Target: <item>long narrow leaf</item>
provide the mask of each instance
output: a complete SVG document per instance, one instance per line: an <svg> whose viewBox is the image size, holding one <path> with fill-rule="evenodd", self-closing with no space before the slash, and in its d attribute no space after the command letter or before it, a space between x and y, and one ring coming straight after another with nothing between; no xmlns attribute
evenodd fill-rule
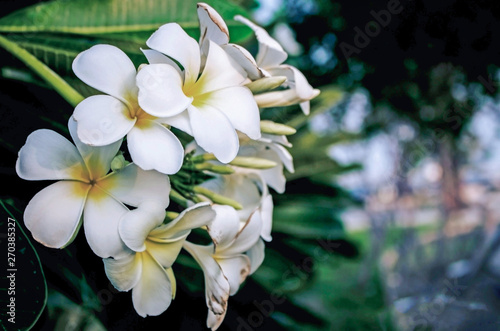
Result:
<svg viewBox="0 0 500 331"><path fill-rule="evenodd" d="M24 63L35 72L46 82L51 86L66 100L73 106L76 106L84 97L74 89L54 71L30 53L15 43L0 35L0 46L5 49Z"/></svg>

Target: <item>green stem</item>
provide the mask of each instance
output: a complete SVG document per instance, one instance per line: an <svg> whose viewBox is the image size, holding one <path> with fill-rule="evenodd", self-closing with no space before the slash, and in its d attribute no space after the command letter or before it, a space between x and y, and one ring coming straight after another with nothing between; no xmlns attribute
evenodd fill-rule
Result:
<svg viewBox="0 0 500 331"><path fill-rule="evenodd" d="M202 195L212 200L214 203L228 205L238 210L240 210L243 208L241 204L234 200L224 196L218 194L212 191L200 186L194 186L193 189L194 192Z"/></svg>
<svg viewBox="0 0 500 331"><path fill-rule="evenodd" d="M210 153L207 153L203 154L195 156L192 157L191 160L193 163L198 163L206 161L217 160L217 159L214 154Z"/></svg>
<svg viewBox="0 0 500 331"><path fill-rule="evenodd" d="M36 73L69 103L74 107L85 98L73 88L63 79L56 73L33 55L15 43L0 35L0 46L2 47L20 60Z"/></svg>
<svg viewBox="0 0 500 331"><path fill-rule="evenodd" d="M178 192L172 188L169 195L172 200L178 204L184 207L187 207L188 205L188 201Z"/></svg>

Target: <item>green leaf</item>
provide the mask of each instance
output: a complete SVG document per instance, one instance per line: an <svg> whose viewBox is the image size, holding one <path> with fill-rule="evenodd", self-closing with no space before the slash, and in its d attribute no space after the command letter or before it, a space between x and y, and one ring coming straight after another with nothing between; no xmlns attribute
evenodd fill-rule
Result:
<svg viewBox="0 0 500 331"><path fill-rule="evenodd" d="M350 171L357 170L361 169L361 165L357 164L351 164L344 166L340 165L335 161L331 159L328 155L322 155L320 154L313 157L309 157L293 158L297 161L295 167L295 173L287 173L286 177L288 181L306 177L310 177L319 175L324 174L335 175L343 173Z"/></svg>
<svg viewBox="0 0 500 331"><path fill-rule="evenodd" d="M265 258L262 264L251 277L269 291L278 291L287 294L302 289L306 284L307 277L306 272L300 269L294 268L295 263L275 250L266 248L265 254Z"/></svg>
<svg viewBox="0 0 500 331"><path fill-rule="evenodd" d="M158 27L168 22L177 22L193 37L198 38L199 30L196 1L192 0L77 0L55 0L48 2L40 3L20 10L0 19L0 33L8 33L5 40L13 42L33 55L56 72L83 96L96 94L95 90L85 85L74 76L71 66L76 55L96 44L111 44L123 50L132 60L136 66L147 61L139 48L147 48L145 42ZM237 14L247 16L246 11L239 6L229 1L214 0L207 2L217 10L225 20L231 33L231 42L238 42L246 39L252 34L251 29L232 19ZM27 77L17 77L22 79Z"/></svg>
<svg viewBox="0 0 500 331"><path fill-rule="evenodd" d="M39 60L34 56L16 43L0 35L0 46L5 49L20 60L36 73L47 83L52 87L73 106L75 106L84 98L75 90L64 80L45 64Z"/></svg>
<svg viewBox="0 0 500 331"><path fill-rule="evenodd" d="M177 22L190 34L194 36L199 35L197 12L197 0L65 0L55 0L49 2L37 4L20 10L0 19L0 32L45 32L91 36L106 36L111 38L131 40L138 42L143 42L161 25L171 22ZM245 10L230 1L218 0L208 0L208 4L214 7L225 20L231 33L231 41L236 42L246 39L251 33L251 29L233 20L234 16L238 14L247 16Z"/></svg>
<svg viewBox="0 0 500 331"><path fill-rule="evenodd" d="M42 267L37 252L26 235L22 227L17 221L21 217L21 212L13 206L13 200L0 200L0 208L1 212L0 221L0 227L2 235L0 240L1 250L4 256L2 266L4 268L2 273L0 291L2 295L0 300L0 304L2 308L0 314L0 326L4 329L9 329L26 330L31 328L38 320L46 304L47 298L47 287ZM8 243L12 243L11 238L15 238L15 246L10 245L10 249ZM15 324L11 322L15 320Z"/></svg>
<svg viewBox="0 0 500 331"><path fill-rule="evenodd" d="M295 203L286 204L274 207L273 231L285 233L300 238L340 238L344 236L344 230L342 224L335 214L339 211L330 207L322 206L312 203L308 203L306 199L302 201L295 201Z"/></svg>

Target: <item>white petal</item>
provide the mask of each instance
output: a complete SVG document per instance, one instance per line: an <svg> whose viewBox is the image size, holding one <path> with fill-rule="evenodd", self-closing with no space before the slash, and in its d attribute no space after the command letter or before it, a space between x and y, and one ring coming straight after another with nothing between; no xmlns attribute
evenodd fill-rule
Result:
<svg viewBox="0 0 500 331"><path fill-rule="evenodd" d="M77 130L78 138L85 144L96 146L102 146L121 141L134 125L137 119L131 118L128 108L124 103L113 97L105 95L94 95L85 99L76 106L73 117L77 123Z"/></svg>
<svg viewBox="0 0 500 331"><path fill-rule="evenodd" d="M240 221L246 221L250 216L260 206L261 195L256 182L259 177L252 172L245 172L242 170L234 174L217 177L211 180L205 182L200 186L202 186L214 192L230 198L240 203L243 207L243 209L237 211Z"/></svg>
<svg viewBox="0 0 500 331"><path fill-rule="evenodd" d="M243 253L247 251L259 240L262 227L262 221L259 213L255 212L240 231L237 236L234 242L228 247L222 251L216 253L225 256L231 256Z"/></svg>
<svg viewBox="0 0 500 331"><path fill-rule="evenodd" d="M309 115L310 113L310 102L308 101L304 101L304 102L299 103L300 107L305 115Z"/></svg>
<svg viewBox="0 0 500 331"><path fill-rule="evenodd" d="M283 167L275 167L275 168L263 170L262 169L261 174L269 187L273 188L276 192L280 194L285 192L286 186L286 178L283 173L282 168Z"/></svg>
<svg viewBox="0 0 500 331"><path fill-rule="evenodd" d="M229 178L231 178L231 176L226 176L215 174L214 173L214 178L206 181L199 185L206 188L214 192L219 194L224 195L227 187L227 182L229 182ZM228 193L225 195L229 197Z"/></svg>
<svg viewBox="0 0 500 331"><path fill-rule="evenodd" d="M195 85L193 94L199 95L227 87L240 86L245 79L244 75L233 67L228 56L220 46L211 41L210 42L210 46L204 70Z"/></svg>
<svg viewBox="0 0 500 331"><path fill-rule="evenodd" d="M227 116L218 110L207 105L203 105L203 107L197 108L191 105L188 109L190 122L194 137L198 145L209 153L213 153L220 162L227 163L232 161L237 154L239 146L238 138L235 130Z"/></svg>
<svg viewBox="0 0 500 331"><path fill-rule="evenodd" d="M211 222L215 216L215 212L209 204L205 202L196 204L182 211L176 219L151 231L151 237L162 238L172 238L176 237L178 233L181 233L186 231L204 226Z"/></svg>
<svg viewBox="0 0 500 331"><path fill-rule="evenodd" d="M208 53L209 41L213 41L219 45L223 45L229 43L229 33L228 28L226 24L220 15L210 6L204 3L198 3L197 8L198 17L200 25L200 37L199 44L201 45L202 51L206 54Z"/></svg>
<svg viewBox="0 0 500 331"><path fill-rule="evenodd" d="M262 78L266 76L266 72L261 69L257 64L255 60L251 54L244 48L238 45L234 44L221 45L223 49L229 56L232 59L240 66L244 69L249 79L256 80Z"/></svg>
<svg viewBox="0 0 500 331"><path fill-rule="evenodd" d="M260 124L260 113L254 97L248 88L244 87L230 87L211 92L208 95L210 96L206 99L206 103L224 113L229 119L234 128L242 132L252 139L258 139L261 137Z"/></svg>
<svg viewBox="0 0 500 331"><path fill-rule="evenodd" d="M37 241L48 247L55 248L61 248L67 246L73 240L76 235L81 224L81 216L85 203L87 194L90 186L84 183L73 181L59 181L47 187L35 195L31 200L25 210L24 217L25 224Z"/></svg>
<svg viewBox="0 0 500 331"><path fill-rule="evenodd" d="M229 197L239 202L244 208L238 211L239 216L242 221L246 222L251 215L259 207L261 199L261 193L257 185L260 180L259 176L251 172L247 173L238 173L228 176L224 176L224 180L226 181L222 195Z"/></svg>
<svg viewBox="0 0 500 331"><path fill-rule="evenodd" d="M127 99L134 96L137 92L135 81L136 70L134 65L125 53L115 46L107 45L96 45L79 54L73 62L72 68L77 77L90 86L98 90L127 102Z"/></svg>
<svg viewBox="0 0 500 331"><path fill-rule="evenodd" d="M119 259L107 258L103 260L105 268L105 272L108 278L115 288L121 291L128 291L136 286L142 275L142 266L141 255L133 253L124 256Z"/></svg>
<svg viewBox="0 0 500 331"><path fill-rule="evenodd" d="M185 79L184 84L189 86L195 82L198 77L200 69L200 51L198 43L192 38L176 23L169 23L162 26L155 32L151 36L146 43L149 47L170 57L177 61L183 66L185 73Z"/></svg>
<svg viewBox="0 0 500 331"><path fill-rule="evenodd" d="M148 201L140 205L137 209L127 212L121 219L118 226L118 231L122 240L127 246L129 248L134 251L139 252L146 250L145 242L152 229L163 223L165 215L165 210L163 205Z"/></svg>
<svg viewBox="0 0 500 331"><path fill-rule="evenodd" d="M240 285L246 278L249 274L251 269L251 263L249 259L246 255L239 255L228 258L221 258L216 260L220 266L230 285L230 296L234 295L238 290Z"/></svg>
<svg viewBox="0 0 500 331"><path fill-rule="evenodd" d="M162 205L164 210L168 206L169 202L170 184L168 176L153 170L147 171L143 170L134 164L130 164L119 171L114 173L99 181L99 186L108 192L118 200L130 206L137 207L144 202L153 201L157 202Z"/></svg>
<svg viewBox="0 0 500 331"><path fill-rule="evenodd" d="M142 317L159 315L165 311L169 306L172 300L172 288L169 277L164 269L146 252L139 253L142 257L142 275L139 281L132 291L132 298L134 307L137 313Z"/></svg>
<svg viewBox="0 0 500 331"><path fill-rule="evenodd" d="M28 180L47 180L72 179L87 180L89 176L84 163L77 149L65 138L52 130L42 129L35 131L29 135L24 146L20 149L18 158L16 164L16 171L19 177Z"/></svg>
<svg viewBox="0 0 500 331"><path fill-rule="evenodd" d="M260 208L260 213L262 222L261 237L268 242L272 240L271 233L272 228L273 204L272 196L268 193L262 200Z"/></svg>
<svg viewBox="0 0 500 331"><path fill-rule="evenodd" d="M106 175L110 169L111 162L116 155L121 145L122 141L120 138L120 140L105 146L90 146L85 144L78 138L77 131L77 122L71 117L68 122L68 126L71 136L85 163L92 179L96 180Z"/></svg>
<svg viewBox="0 0 500 331"><path fill-rule="evenodd" d="M133 161L140 167L145 170L151 170L153 169L166 174L172 174L178 172L182 165L184 155L184 151L182 145L176 136L172 132L155 121L145 120L141 120L142 124L133 128L130 132L127 137L128 148Z"/></svg>
<svg viewBox="0 0 500 331"><path fill-rule="evenodd" d="M212 246L204 246L196 245L186 241L184 244L184 248L189 252L202 268L205 280L205 292L207 307L216 315L222 315L222 319L225 314L227 309L227 302L230 290L230 286L220 267L211 255L213 248Z"/></svg>
<svg viewBox="0 0 500 331"><path fill-rule="evenodd" d="M207 224L208 231L213 241L216 246L224 247L229 245L235 238L239 230L239 225L240 223L238 214L234 208L229 206L223 205L215 205L211 208L216 212L216 215L212 222L208 225Z"/></svg>
<svg viewBox="0 0 500 331"><path fill-rule="evenodd" d="M190 232L188 230L184 235L166 243L162 243L154 241L154 237L150 236L146 242L147 252L152 255L159 264L165 268L170 268L177 258L181 250L184 243L185 239Z"/></svg>
<svg viewBox="0 0 500 331"><path fill-rule="evenodd" d="M126 207L108 195L95 185L89 193L84 212L84 228L86 237L89 245L95 254L103 258L111 257L118 258L122 257L129 251L120 238L118 230L118 226L120 219L129 211Z"/></svg>
<svg viewBox="0 0 500 331"><path fill-rule="evenodd" d="M166 64L153 64L144 66L137 75L137 85L139 89L138 100L141 108L149 114L158 117L164 117L177 115L186 109L188 105L192 102L193 98L185 95L182 89L183 83L182 78L178 72L173 66Z"/></svg>
<svg viewBox="0 0 500 331"><path fill-rule="evenodd" d="M268 143L274 143L279 144L286 147L292 147L292 145L284 135L279 135L267 134L263 133L262 136L261 141Z"/></svg>
<svg viewBox="0 0 500 331"><path fill-rule="evenodd" d="M177 115L170 117L162 118L157 120L158 122L173 126L174 127L192 136L193 135L189 116L188 111L185 111Z"/></svg>
<svg viewBox="0 0 500 331"><path fill-rule="evenodd" d="M292 66L288 65L282 65L275 68L269 69L269 73L275 76L286 76L288 80L285 84L289 84L291 88L296 89L297 94L299 98L305 100L309 100L316 96L316 93L313 88L308 82L305 76L296 68Z"/></svg>
<svg viewBox="0 0 500 331"><path fill-rule="evenodd" d="M284 176L282 163L278 155L274 151L270 150L266 150L261 153L260 157L262 157L268 160L276 162L278 165L272 168L268 169L261 170L260 173L267 185L272 188L278 193L282 193L285 191L286 183L286 177Z"/></svg>
<svg viewBox="0 0 500 331"><path fill-rule="evenodd" d="M149 63L152 64L166 64L170 65L176 69L179 74L182 78L182 81L184 81L184 73L179 67L176 62L171 59L163 54L157 51L150 49L141 49L141 50L146 57Z"/></svg>
<svg viewBox="0 0 500 331"><path fill-rule="evenodd" d="M249 258L251 263L251 267L250 274L253 274L260 266L264 260L265 256L265 245L263 240L259 239L256 244L251 247L246 253Z"/></svg>
<svg viewBox="0 0 500 331"><path fill-rule="evenodd" d="M208 312L207 321L207 328L211 329L213 331L217 330L219 328L223 321L225 317L225 313L218 315L214 314L209 308Z"/></svg>
<svg viewBox="0 0 500 331"><path fill-rule="evenodd" d="M269 144L269 147L276 152L279 158L283 163L288 171L293 173L294 172L293 159L292 155L289 153L287 149L280 145L276 144Z"/></svg>
<svg viewBox="0 0 500 331"><path fill-rule="evenodd" d="M176 279L174 274L172 268L165 268L167 275L169 278L171 285L172 299L175 299L177 286Z"/></svg>
<svg viewBox="0 0 500 331"><path fill-rule="evenodd" d="M245 24L254 30L256 36L259 43L259 49L257 57L257 61L258 65L262 68L267 68L276 66L282 63L286 60L288 56L279 43L275 40L268 34L266 30L256 25L247 19L239 15L235 16L235 20L239 21Z"/></svg>

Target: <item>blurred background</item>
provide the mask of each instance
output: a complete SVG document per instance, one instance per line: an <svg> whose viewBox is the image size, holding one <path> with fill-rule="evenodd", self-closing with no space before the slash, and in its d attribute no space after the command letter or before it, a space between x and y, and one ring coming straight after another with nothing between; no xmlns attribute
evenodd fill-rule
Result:
<svg viewBox="0 0 500 331"><path fill-rule="evenodd" d="M289 55L287 63L297 67L322 94L312 101L311 115L305 118L297 107L263 110L262 117L293 126L299 131L290 138L296 171L288 174L286 193L273 195L275 205L272 242L267 245L265 263L230 300L228 314L220 330L500 330L500 227L500 107L497 83L500 79L500 2L464 0L336 1L318 0L232 0L282 44ZM92 255L80 235L74 244L63 251L53 251L33 242L43 267L48 290L47 304L34 328L50 330L147 330L161 322L169 329L204 330L206 311L201 272L187 262L174 265L179 284L179 295L165 314L144 320L133 312L129 293L116 293L104 276L101 260ZM33 129L49 127L63 133L65 121L72 111L68 104L29 73L23 65L2 49L0 89L1 171L1 203L19 219L27 202L45 183L27 183L17 178L13 169L19 148ZM72 80L67 59L92 44L108 40L108 36L73 36L71 45L55 33L40 41L23 36L22 46ZM2 1L2 16L40 1ZM247 30L238 41L256 55L257 43Z"/></svg>

